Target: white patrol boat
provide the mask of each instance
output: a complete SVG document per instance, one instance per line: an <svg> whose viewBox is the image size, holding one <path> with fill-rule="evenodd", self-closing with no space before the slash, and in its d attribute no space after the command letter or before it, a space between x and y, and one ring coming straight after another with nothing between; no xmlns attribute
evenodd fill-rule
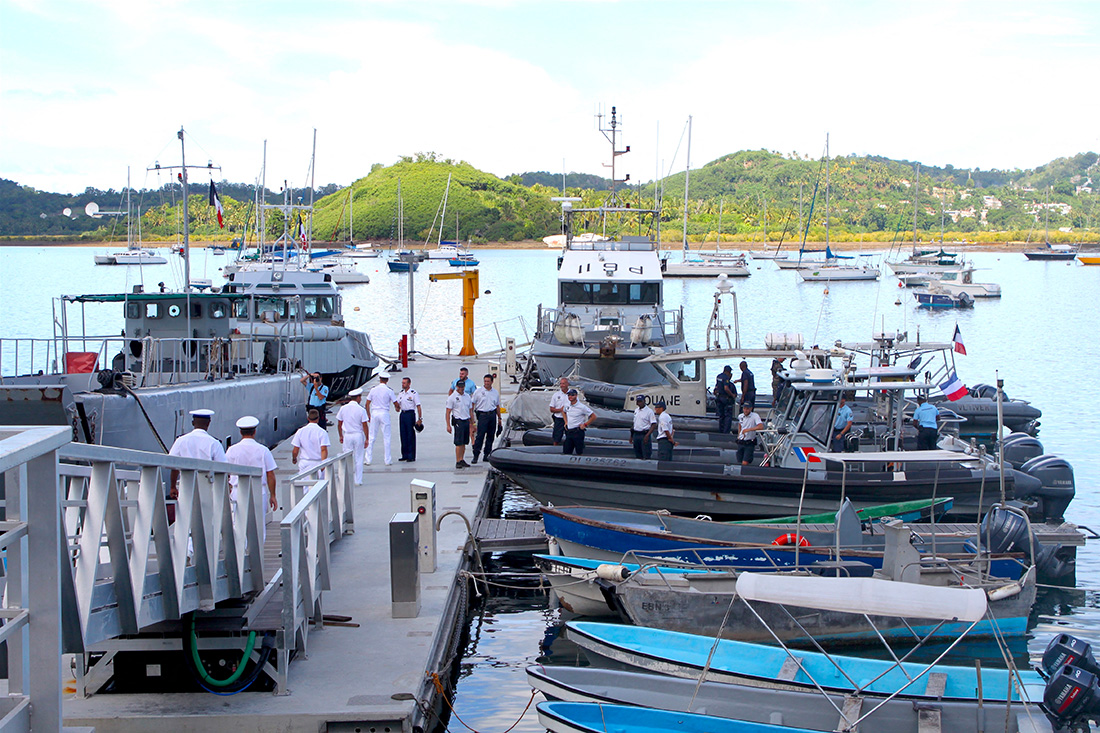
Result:
<svg viewBox="0 0 1100 733"><path fill-rule="evenodd" d="M682 351L686 348L681 311L664 309L662 268L657 245L649 235L624 235L628 227L637 231L658 225L658 211L633 208L619 197L615 187L630 178L615 179L615 160L630 149L616 150L618 120L613 106L609 128L600 128L612 145L612 190L599 208L574 210L571 199L562 199L565 242L558 269L558 304L556 308L539 307L538 326L532 349L541 379L548 384L568 373L613 384L635 385L655 381L659 373L641 360L655 353ZM577 214L600 227L600 237L585 236L574 231L574 219Z"/></svg>

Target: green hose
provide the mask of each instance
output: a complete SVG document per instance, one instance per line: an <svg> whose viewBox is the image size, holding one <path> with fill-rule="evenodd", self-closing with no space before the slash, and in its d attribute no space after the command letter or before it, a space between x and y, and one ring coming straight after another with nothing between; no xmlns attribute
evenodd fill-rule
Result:
<svg viewBox="0 0 1100 733"><path fill-rule="evenodd" d="M194 620L192 616L190 634L190 650L195 667L204 682L215 687L227 687L235 683L243 673L254 647L256 636L254 631L250 632L241 660L234 672L226 680L216 680L208 674L199 656Z"/></svg>

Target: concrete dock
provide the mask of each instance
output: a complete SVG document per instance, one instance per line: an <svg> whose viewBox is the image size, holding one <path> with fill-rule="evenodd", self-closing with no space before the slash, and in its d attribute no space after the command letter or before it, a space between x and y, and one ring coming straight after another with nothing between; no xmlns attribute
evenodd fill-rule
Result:
<svg viewBox="0 0 1100 733"><path fill-rule="evenodd" d="M452 510L474 520L487 475L484 463L456 471L453 442L445 429L445 398L460 366L470 366L470 376L479 386L488 366L484 360L420 358L403 371L391 373L390 386L398 392L402 375L410 377L422 400L425 429L418 437L417 460L414 464L401 463L396 415L392 420L392 466L383 465L381 440L376 444L373 464L365 468L363 484L354 491L355 531L331 547L332 590L324 592L323 612L351 617L358 627L332 626L310 631L307 658L300 654L289 664L289 695L249 691L228 697L202 693L138 694L97 694L85 699L67 698L64 702L65 724L95 726L96 731L189 731L245 733L255 731L360 731L376 733L408 732L425 724L425 712L433 702L429 674L454 653L463 622L465 580L456 583L468 536L466 524L457 517L445 517L437 537L437 571L421 575L421 608L418 618L392 619L391 607L388 522L394 513L410 511L410 481L419 479L436 483L437 514ZM290 462L290 440L274 448L281 480L297 472ZM506 402L516 389L502 373L496 382ZM339 446L334 424L329 430L335 451ZM268 534L278 533L277 524L269 523Z"/></svg>

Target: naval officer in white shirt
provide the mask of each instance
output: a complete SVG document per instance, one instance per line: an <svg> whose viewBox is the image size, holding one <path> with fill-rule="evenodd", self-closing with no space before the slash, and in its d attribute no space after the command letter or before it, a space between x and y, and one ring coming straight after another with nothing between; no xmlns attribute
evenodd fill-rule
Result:
<svg viewBox="0 0 1100 733"><path fill-rule="evenodd" d="M380 434L383 439L384 447L384 465L392 465L391 448L391 428L390 411L397 397L388 385L389 375L382 371L379 375L379 383L367 393L365 405L369 420L369 427L368 440L366 448L366 465L370 465L373 457L373 447Z"/></svg>
<svg viewBox="0 0 1100 733"><path fill-rule="evenodd" d="M177 438L169 451L169 455L174 456L224 462L226 458L225 451L221 443L207 432L215 412L208 409L197 409L190 412L193 430ZM178 484L179 472L176 468L170 471L170 486L169 499L175 499L178 495Z"/></svg>
<svg viewBox="0 0 1100 733"><path fill-rule="evenodd" d="M341 407L336 416L339 437L345 451L349 450L353 452L354 472L354 485L361 485L365 453L366 438L370 418L360 402L363 391L361 387L349 392L348 396L351 400Z"/></svg>
<svg viewBox="0 0 1100 733"><path fill-rule="evenodd" d="M225 461L239 465L260 468L264 473L260 480L261 485L267 487L267 499L263 502L261 543L266 540L267 509L275 510L278 506L276 491L276 463L270 450L255 440L256 430L260 420L253 416L244 416L235 423L240 432L242 439L225 451ZM238 492L239 477L230 473L229 482L232 487L230 494L234 514L238 511L240 498Z"/></svg>

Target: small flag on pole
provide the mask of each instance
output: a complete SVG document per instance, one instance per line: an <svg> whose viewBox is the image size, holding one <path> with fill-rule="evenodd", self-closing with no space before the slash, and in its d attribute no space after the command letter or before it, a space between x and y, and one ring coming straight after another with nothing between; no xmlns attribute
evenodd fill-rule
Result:
<svg viewBox="0 0 1100 733"><path fill-rule="evenodd" d="M942 393L951 401L956 401L967 395L968 391L964 383L958 378L956 373L953 371L948 374L947 381L938 385Z"/></svg>
<svg viewBox="0 0 1100 733"><path fill-rule="evenodd" d="M223 219L224 213L223 207L217 192L214 182L211 180L210 184L209 199L209 205L214 206L216 209L217 220L220 228L224 228L224 223Z"/></svg>
<svg viewBox="0 0 1100 733"><path fill-rule="evenodd" d="M953 338L954 350L955 352L963 355L967 355L966 349L961 335L961 331L956 323L956 327Z"/></svg>

